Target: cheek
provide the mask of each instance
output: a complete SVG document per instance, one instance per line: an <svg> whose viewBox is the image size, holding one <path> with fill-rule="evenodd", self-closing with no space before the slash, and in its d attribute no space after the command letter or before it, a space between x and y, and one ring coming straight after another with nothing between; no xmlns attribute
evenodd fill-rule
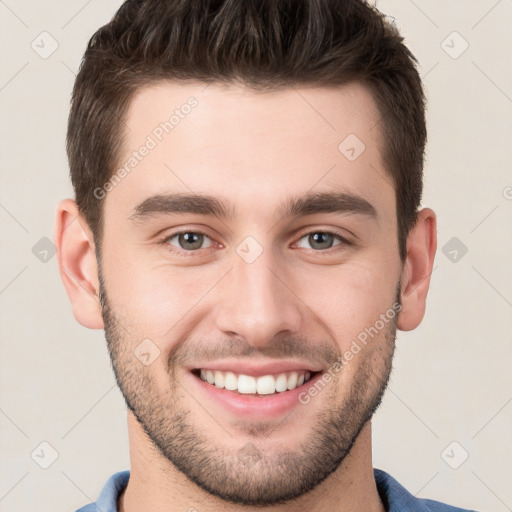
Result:
<svg viewBox="0 0 512 512"><path fill-rule="evenodd" d="M310 310L316 316L316 320L325 325L338 344L340 351L346 350L361 333L375 325L381 314L386 314L394 304L398 277L398 270L389 269L382 271L380 267L373 262L368 261L352 262L338 266L312 269L309 275L307 271L298 282L297 295L301 297Z"/></svg>
<svg viewBox="0 0 512 512"><path fill-rule="evenodd" d="M132 257L118 262L105 269L106 283L109 299L116 307L116 313L124 318L126 323L125 327L132 337L150 338L161 345L176 337L190 317L201 307L201 301L207 296L208 292L222 276L219 269L212 267L177 267L145 259Z"/></svg>

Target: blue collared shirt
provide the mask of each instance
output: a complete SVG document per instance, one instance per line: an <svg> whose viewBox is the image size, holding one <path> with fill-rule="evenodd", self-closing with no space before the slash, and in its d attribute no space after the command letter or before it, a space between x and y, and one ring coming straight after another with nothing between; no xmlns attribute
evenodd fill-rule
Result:
<svg viewBox="0 0 512 512"><path fill-rule="evenodd" d="M416 498L392 477L384 471L378 469L374 469L374 474L378 492L387 512L476 512L444 504L440 502L427 499ZM127 470L116 473L110 477L104 486L97 501L81 508L75 512L118 512L117 503L118 497L125 488L128 482L130 472Z"/></svg>

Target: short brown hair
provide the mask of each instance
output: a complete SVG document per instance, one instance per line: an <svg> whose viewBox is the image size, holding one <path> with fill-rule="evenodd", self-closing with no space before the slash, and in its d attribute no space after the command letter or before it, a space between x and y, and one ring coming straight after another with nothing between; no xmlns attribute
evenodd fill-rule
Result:
<svg viewBox="0 0 512 512"><path fill-rule="evenodd" d="M67 148L71 177L79 210L89 224L98 246L102 235L102 202L95 198L93 191L108 181L118 165L123 143L125 117L132 97L142 86L161 81L240 82L251 88L270 90L298 85L335 86L358 82L370 88L378 108L383 145L381 152L385 167L394 184L397 204L398 239L401 259L405 259L407 234L415 222L421 197L424 153L426 140L425 101L421 80L416 68L417 61L405 45L397 29L376 8L360 0L128 0L123 3L110 22L99 29L89 41L73 90L67 137Z"/></svg>

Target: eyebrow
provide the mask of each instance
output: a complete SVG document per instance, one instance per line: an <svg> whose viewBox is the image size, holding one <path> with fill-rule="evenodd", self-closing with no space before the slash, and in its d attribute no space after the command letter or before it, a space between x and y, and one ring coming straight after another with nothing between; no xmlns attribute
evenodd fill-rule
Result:
<svg viewBox="0 0 512 512"><path fill-rule="evenodd" d="M135 222L141 222L148 218L161 215L184 214L192 214L213 216L225 220L232 220L235 214L235 208L234 204L209 195L189 194L160 194L149 197L136 206L129 219ZM366 216L374 220L378 220L378 215L374 206L361 196L344 192L323 192L313 193L309 192L299 197L290 197L279 206L274 219L277 222L287 217L296 217L324 213L356 214Z"/></svg>

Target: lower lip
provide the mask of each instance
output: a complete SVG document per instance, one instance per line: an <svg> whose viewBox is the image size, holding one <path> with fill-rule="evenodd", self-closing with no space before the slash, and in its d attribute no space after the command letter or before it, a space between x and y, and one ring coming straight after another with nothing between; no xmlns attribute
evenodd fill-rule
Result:
<svg viewBox="0 0 512 512"><path fill-rule="evenodd" d="M283 392L277 392L271 395L251 395L241 394L236 391L230 391L205 382L198 377L191 373L189 374L202 393L206 394L210 399L218 403L224 408L238 416L253 420L263 420L281 416L298 406L304 406L299 400L299 395L309 389L322 376L321 371L312 377L309 381L294 389Z"/></svg>

